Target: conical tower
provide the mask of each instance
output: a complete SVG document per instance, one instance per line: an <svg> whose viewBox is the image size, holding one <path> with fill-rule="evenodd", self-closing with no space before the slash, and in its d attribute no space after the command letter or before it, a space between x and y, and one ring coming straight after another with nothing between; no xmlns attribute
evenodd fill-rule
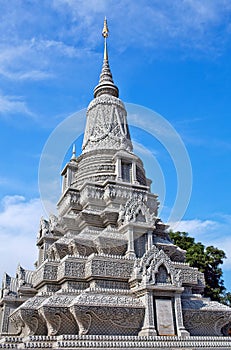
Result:
<svg viewBox="0 0 231 350"><path fill-rule="evenodd" d="M94 100L89 104L87 112L87 120L82 149L84 153L94 150L125 150L130 152L132 151L132 147L127 120L127 115L125 107L123 103L119 98L119 91L113 80L109 64L107 46L108 30L106 18L105 20L102 34L104 38L104 52L103 63L99 81L99 83L94 90Z"/></svg>
<svg viewBox="0 0 231 350"><path fill-rule="evenodd" d="M76 186L78 186L87 179L92 181L102 182L108 179L113 180L121 180L123 176L123 170L127 177L132 177L131 183L137 183L137 172L143 185L146 185L144 172L142 163L132 152L132 145L127 120L127 113L124 104L118 97L119 91L113 81L112 75L109 64L107 45L108 29L106 20L105 18L103 31L104 41L104 54L102 70L100 76L99 84L94 88L94 98L89 105L87 110L86 123L82 148L82 154L79 160L79 171L76 175ZM127 166L122 167L120 160L116 161L116 155L119 152L126 154L126 158L133 159L134 161L125 162ZM135 169L135 160L137 160L137 169Z"/></svg>

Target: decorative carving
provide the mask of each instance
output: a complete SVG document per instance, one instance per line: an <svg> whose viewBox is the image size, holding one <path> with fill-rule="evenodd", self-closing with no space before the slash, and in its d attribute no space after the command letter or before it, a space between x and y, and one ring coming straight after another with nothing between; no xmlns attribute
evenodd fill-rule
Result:
<svg viewBox="0 0 231 350"><path fill-rule="evenodd" d="M207 299L183 299L182 302L183 311L183 315L185 327L189 331L191 335L222 335L223 329L231 320L230 308L225 305L219 303L214 301L210 301Z"/></svg>
<svg viewBox="0 0 231 350"><path fill-rule="evenodd" d="M90 103L88 107L88 111L91 111L89 110L93 109L99 104L105 105L110 104L111 104L113 100L113 103L114 105L121 109L125 109L124 103L120 100L121 99L111 97L111 96L104 95L97 98L98 99L93 99Z"/></svg>
<svg viewBox="0 0 231 350"><path fill-rule="evenodd" d="M96 306L75 305L71 307L71 311L73 314L79 327L79 335L88 334L95 334L97 331L97 334L136 334L139 329L140 329L144 315L144 308L112 307L108 307L104 306L100 307Z"/></svg>
<svg viewBox="0 0 231 350"><path fill-rule="evenodd" d="M60 279L67 276L72 277L79 278L83 278L84 276L84 267L85 263L80 261L74 261L66 260L62 262L63 263L59 266L58 273L58 278Z"/></svg>
<svg viewBox="0 0 231 350"><path fill-rule="evenodd" d="M43 218L45 217L41 217L40 222L39 238L40 237L45 236L49 234L49 223L48 221Z"/></svg>
<svg viewBox="0 0 231 350"><path fill-rule="evenodd" d="M99 199L97 200L103 199L104 194L104 190L101 188L94 185L95 186L90 185L86 185L83 189L80 194L80 200L81 204L85 203L86 202L90 199Z"/></svg>
<svg viewBox="0 0 231 350"><path fill-rule="evenodd" d="M168 256L161 250L160 251L153 245L152 248L144 254L144 256L134 264L133 272L132 276L136 276L135 278L140 281L142 279L140 283L145 284L156 284L160 283L167 284L171 284L179 288L182 284L181 271L176 269Z"/></svg>
<svg viewBox="0 0 231 350"><path fill-rule="evenodd" d="M70 255L77 256L75 257L82 256L88 256L93 253L96 253L96 247L95 249L94 244L91 240L81 239L76 239L72 241L71 242L68 247Z"/></svg>
<svg viewBox="0 0 231 350"><path fill-rule="evenodd" d="M47 299L45 304L43 305L50 306L54 306L65 307L71 303L74 297L71 295L67 295L57 294L52 296Z"/></svg>
<svg viewBox="0 0 231 350"><path fill-rule="evenodd" d="M188 267L190 268L177 269L181 271L182 283L191 284L197 284L197 271L195 271L195 269Z"/></svg>
<svg viewBox="0 0 231 350"><path fill-rule="evenodd" d="M188 331L185 328L183 320L182 310L181 299L180 295L176 295L175 298L175 306L176 320L177 330L178 336L184 337L184 338L190 335Z"/></svg>
<svg viewBox="0 0 231 350"><path fill-rule="evenodd" d="M128 283L126 282L114 281L102 280L98 280L100 281L95 281L93 286L98 287L105 289L105 288L109 289L128 290L129 288ZM92 287L92 282L91 285Z"/></svg>
<svg viewBox="0 0 231 350"><path fill-rule="evenodd" d="M146 203L143 201L142 196L138 196L138 198L132 198L127 201L124 207L122 206L121 206L119 215L119 219L122 223L137 222L145 222L151 225L154 225L156 219L155 214L151 214L149 209Z"/></svg>
<svg viewBox="0 0 231 350"><path fill-rule="evenodd" d="M75 334L77 331L77 327L76 323L73 318L72 314L70 312L68 307L74 298L74 296L68 295L70 296L64 295L54 295L47 299L47 301L41 306L39 310L39 314L46 320L48 331L48 335L54 335L66 333L67 334Z"/></svg>
<svg viewBox="0 0 231 350"><path fill-rule="evenodd" d="M76 298L74 302L76 304L98 306L103 306L103 305L112 307L113 306L123 307L126 306L137 308L143 308L143 306L140 301L140 300L136 298L129 295L122 295L114 293L115 294L104 294L103 292L99 290L98 293L94 293L90 294L88 293L84 293L84 292L78 296ZM99 291L101 292L100 294Z"/></svg>
<svg viewBox="0 0 231 350"><path fill-rule="evenodd" d="M122 103L116 98L112 96L105 95L98 97L89 105L87 113L87 123L85 131L82 149L83 149L83 153L91 150L102 149L124 149L128 151L132 151L132 146L126 118L126 111Z"/></svg>
<svg viewBox="0 0 231 350"><path fill-rule="evenodd" d="M33 335L37 334L41 335L41 334L45 335L47 334L47 330L46 325L42 317L40 317L37 310L29 309L30 308L26 309L21 309L20 312L20 316L23 321L25 325L25 327L23 333L23 334L27 336L29 335Z"/></svg>
<svg viewBox="0 0 231 350"><path fill-rule="evenodd" d="M49 228L50 232L53 232L57 230L60 226L57 216L53 215L55 214L50 214L49 219Z"/></svg>
<svg viewBox="0 0 231 350"><path fill-rule="evenodd" d="M45 297L40 297L42 296L36 297L38 296L35 297L28 300L17 309L14 311L10 317L10 320L16 328L18 332L18 334L21 334L25 336L29 335L40 334L46 334L46 326L43 319L39 317L38 312L38 308L42 303L45 299Z"/></svg>
<svg viewBox="0 0 231 350"><path fill-rule="evenodd" d="M21 335L23 332L23 330L25 326L25 324L21 318L19 312L15 313L13 313L10 318L10 322L11 322L16 331L16 335ZM8 332L8 328L7 326L7 330Z"/></svg>
<svg viewBox="0 0 231 350"><path fill-rule="evenodd" d="M49 265L51 264L46 263L44 267L44 271L43 278L45 279L52 280L56 280L57 278L57 272L58 266L54 265Z"/></svg>
<svg viewBox="0 0 231 350"><path fill-rule="evenodd" d="M5 306L3 309L2 327L1 331L4 332L8 332L9 322L10 311L10 307L9 306ZM14 324L16 329L19 331L21 330L21 324L17 323L16 319L15 318L15 322Z"/></svg>
<svg viewBox="0 0 231 350"><path fill-rule="evenodd" d="M53 281L57 279L58 262L48 261L50 262L45 262L44 264L39 267L33 276L33 285L36 286L41 282L44 280L53 280Z"/></svg>
<svg viewBox="0 0 231 350"><path fill-rule="evenodd" d="M196 311L192 310L188 311L183 309L183 316L185 328L189 331L191 335L198 336L219 336L223 335L222 331L224 326L231 321L231 317L230 312L214 311L206 311L198 310Z"/></svg>
<svg viewBox="0 0 231 350"><path fill-rule="evenodd" d="M106 277L112 276L110 277L125 278L129 278L132 270L132 262L128 261L108 260L98 259L96 256L94 259L86 263L86 275L87 277L92 276L102 276Z"/></svg>
<svg viewBox="0 0 231 350"><path fill-rule="evenodd" d="M74 192L70 191L69 193L70 197L70 203L73 204L78 204L79 202L80 196L79 192Z"/></svg>

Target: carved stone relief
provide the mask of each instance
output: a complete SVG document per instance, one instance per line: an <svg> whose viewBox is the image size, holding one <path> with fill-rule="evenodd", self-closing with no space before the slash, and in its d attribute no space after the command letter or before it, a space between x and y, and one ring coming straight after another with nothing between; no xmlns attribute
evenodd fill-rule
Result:
<svg viewBox="0 0 231 350"><path fill-rule="evenodd" d="M104 95L95 99L93 103L89 105L87 116L87 123L82 148L84 153L91 150L102 149L125 149L132 152L132 146L126 120L126 112L122 103L117 99L111 96Z"/></svg>
<svg viewBox="0 0 231 350"><path fill-rule="evenodd" d="M133 199L129 199L126 203L125 206L121 206L119 216L119 221L123 223L136 222L143 222L147 223L151 225L154 225L156 219L155 215L150 213L150 210L147 205L142 199L138 198L131 198Z"/></svg>
<svg viewBox="0 0 231 350"><path fill-rule="evenodd" d="M159 251L154 245L150 250L146 252L142 258L135 263L132 275L138 280L142 280L141 284L160 284L158 283L167 284L171 284L179 288L182 284L181 271L176 269L175 268L170 259L162 250Z"/></svg>
<svg viewBox="0 0 231 350"><path fill-rule="evenodd" d="M97 306L91 306L91 307L79 305L75 305L70 309L73 314L79 327L79 334L120 334L137 334L141 327L143 319L144 313L144 309L133 309L126 307L121 308L115 307L106 307L104 306L100 308Z"/></svg>

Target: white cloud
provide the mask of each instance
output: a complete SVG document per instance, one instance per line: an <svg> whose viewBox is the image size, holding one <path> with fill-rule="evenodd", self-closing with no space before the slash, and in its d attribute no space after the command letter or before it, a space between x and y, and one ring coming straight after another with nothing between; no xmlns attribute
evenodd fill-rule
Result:
<svg viewBox="0 0 231 350"><path fill-rule="evenodd" d="M203 244L207 246L212 245L216 247L225 251L227 259L224 260L223 268L226 270L231 270L231 215L227 214L218 215L214 215L214 220L203 220L199 219L187 220L183 220L178 223L170 223L170 228L174 231L188 232L190 236L194 237L196 241L200 241Z"/></svg>
<svg viewBox="0 0 231 350"><path fill-rule="evenodd" d="M0 26L0 30L2 34L0 41L0 73L7 78L17 80L31 80L35 81L54 78L59 72L59 65L65 67L64 59L83 58L89 55L93 56L96 49L102 42L100 36L101 28L104 15L108 15L109 28L113 34L113 47L118 51L133 47L146 48L147 53L149 47L159 53L164 49L182 48L189 54L199 51L210 55L211 51L218 52L224 49L225 43L229 41L230 24L227 19L231 12L230 0L206 0L202 1L196 0L166 0L162 2L155 0L151 3L145 0L134 2L130 0L107 1L103 0L55 0L51 2L34 2L29 5L20 0L15 0L14 4L0 0L2 19Z"/></svg>
<svg viewBox="0 0 231 350"><path fill-rule="evenodd" d="M174 0L166 0L162 2L155 0L150 4L147 0L143 0L136 2L129 0L108 1L100 0L89 1L75 0L55 0L53 3L54 8L64 14L71 14L72 22L70 23L69 34L76 35L77 33L83 37L85 42L92 45L99 40L98 29L98 23L103 16L108 14L109 28L111 23L113 34L119 38L114 41L119 43L118 49L124 49L130 46L165 48L180 47L190 48L190 52L194 49L205 53L209 50L217 50L227 40L229 40L229 29L228 14L230 14L231 6L229 0L186 0L182 1ZM218 31L214 34L214 29Z"/></svg>
<svg viewBox="0 0 231 350"><path fill-rule="evenodd" d="M32 117L35 117L34 113L29 109L25 101L22 100L22 97L16 96L9 96L5 95L5 96L0 94L0 114L8 118L10 114L20 114Z"/></svg>
<svg viewBox="0 0 231 350"><path fill-rule="evenodd" d="M49 79L54 77L55 76L51 73L45 72L46 71L35 70L32 70L28 71L22 71L11 73L13 72L4 72L5 76L6 76L11 79L24 80L31 80L35 81Z"/></svg>
<svg viewBox="0 0 231 350"><path fill-rule="evenodd" d="M158 153L156 149L150 149L149 147L149 149L143 146L140 142L135 139L132 140L135 153L137 154L137 153L142 157L148 156L157 157Z"/></svg>
<svg viewBox="0 0 231 350"><path fill-rule="evenodd" d="M214 221L210 220L204 220L194 219L192 220L183 220L179 222L175 223L169 223L172 229L176 231L187 232L194 237L199 237L202 235L206 235L208 230L214 229L214 225L215 226L217 227L218 223Z"/></svg>
<svg viewBox="0 0 231 350"><path fill-rule="evenodd" d="M36 238L39 227L39 222L40 218L43 214L42 206L40 200L36 198L27 201L23 196L16 195L14 196L5 196L1 202L0 217L0 238L1 242L0 249L1 262L0 269L0 279L5 271L14 276L17 265L20 262L23 267L31 269L33 268L33 263L37 260Z"/></svg>
<svg viewBox="0 0 231 350"><path fill-rule="evenodd" d="M38 39L34 37L29 40L24 40L18 43L16 42L0 43L0 74L5 77L12 80L22 81L29 80L36 81L55 78L60 70L56 68L61 65L65 66L64 59L85 58L89 55L94 55L89 48L81 47L75 47L72 45L68 45L61 41Z"/></svg>
<svg viewBox="0 0 231 350"><path fill-rule="evenodd" d="M10 184L10 182L8 178L0 175L0 186L5 186Z"/></svg>
<svg viewBox="0 0 231 350"><path fill-rule="evenodd" d="M73 58L81 56L82 52L82 50L78 49L72 45L68 45L61 41L51 40L38 40L34 38L31 41L31 48L35 49L37 51L47 53L47 52L51 53L51 51L54 55L54 51L57 55L61 56L65 56L68 57ZM84 54L88 51L84 50Z"/></svg>
<svg viewBox="0 0 231 350"><path fill-rule="evenodd" d="M3 43L0 47L0 74L4 76L9 79L18 80L41 80L53 77L53 74L49 70L49 63L47 59L42 51L37 51L36 48L31 40L25 41L19 44L12 43L12 45L7 44Z"/></svg>

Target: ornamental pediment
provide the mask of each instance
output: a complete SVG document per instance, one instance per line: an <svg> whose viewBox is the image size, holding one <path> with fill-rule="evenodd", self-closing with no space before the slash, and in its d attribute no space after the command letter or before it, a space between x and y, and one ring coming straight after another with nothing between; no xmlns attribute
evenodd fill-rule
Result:
<svg viewBox="0 0 231 350"><path fill-rule="evenodd" d="M123 224L133 222L143 222L154 226L155 224L156 218L155 213L151 213L149 208L142 198L138 196L137 198L134 197L128 200L124 206L121 205L120 211L119 214L119 221Z"/></svg>
<svg viewBox="0 0 231 350"><path fill-rule="evenodd" d="M171 285L175 287L181 287L182 284L181 271L176 269L175 268L170 259L162 250L158 250L158 248L152 245L152 248L145 253L143 257L135 262L134 267L130 281L137 280L139 285Z"/></svg>

